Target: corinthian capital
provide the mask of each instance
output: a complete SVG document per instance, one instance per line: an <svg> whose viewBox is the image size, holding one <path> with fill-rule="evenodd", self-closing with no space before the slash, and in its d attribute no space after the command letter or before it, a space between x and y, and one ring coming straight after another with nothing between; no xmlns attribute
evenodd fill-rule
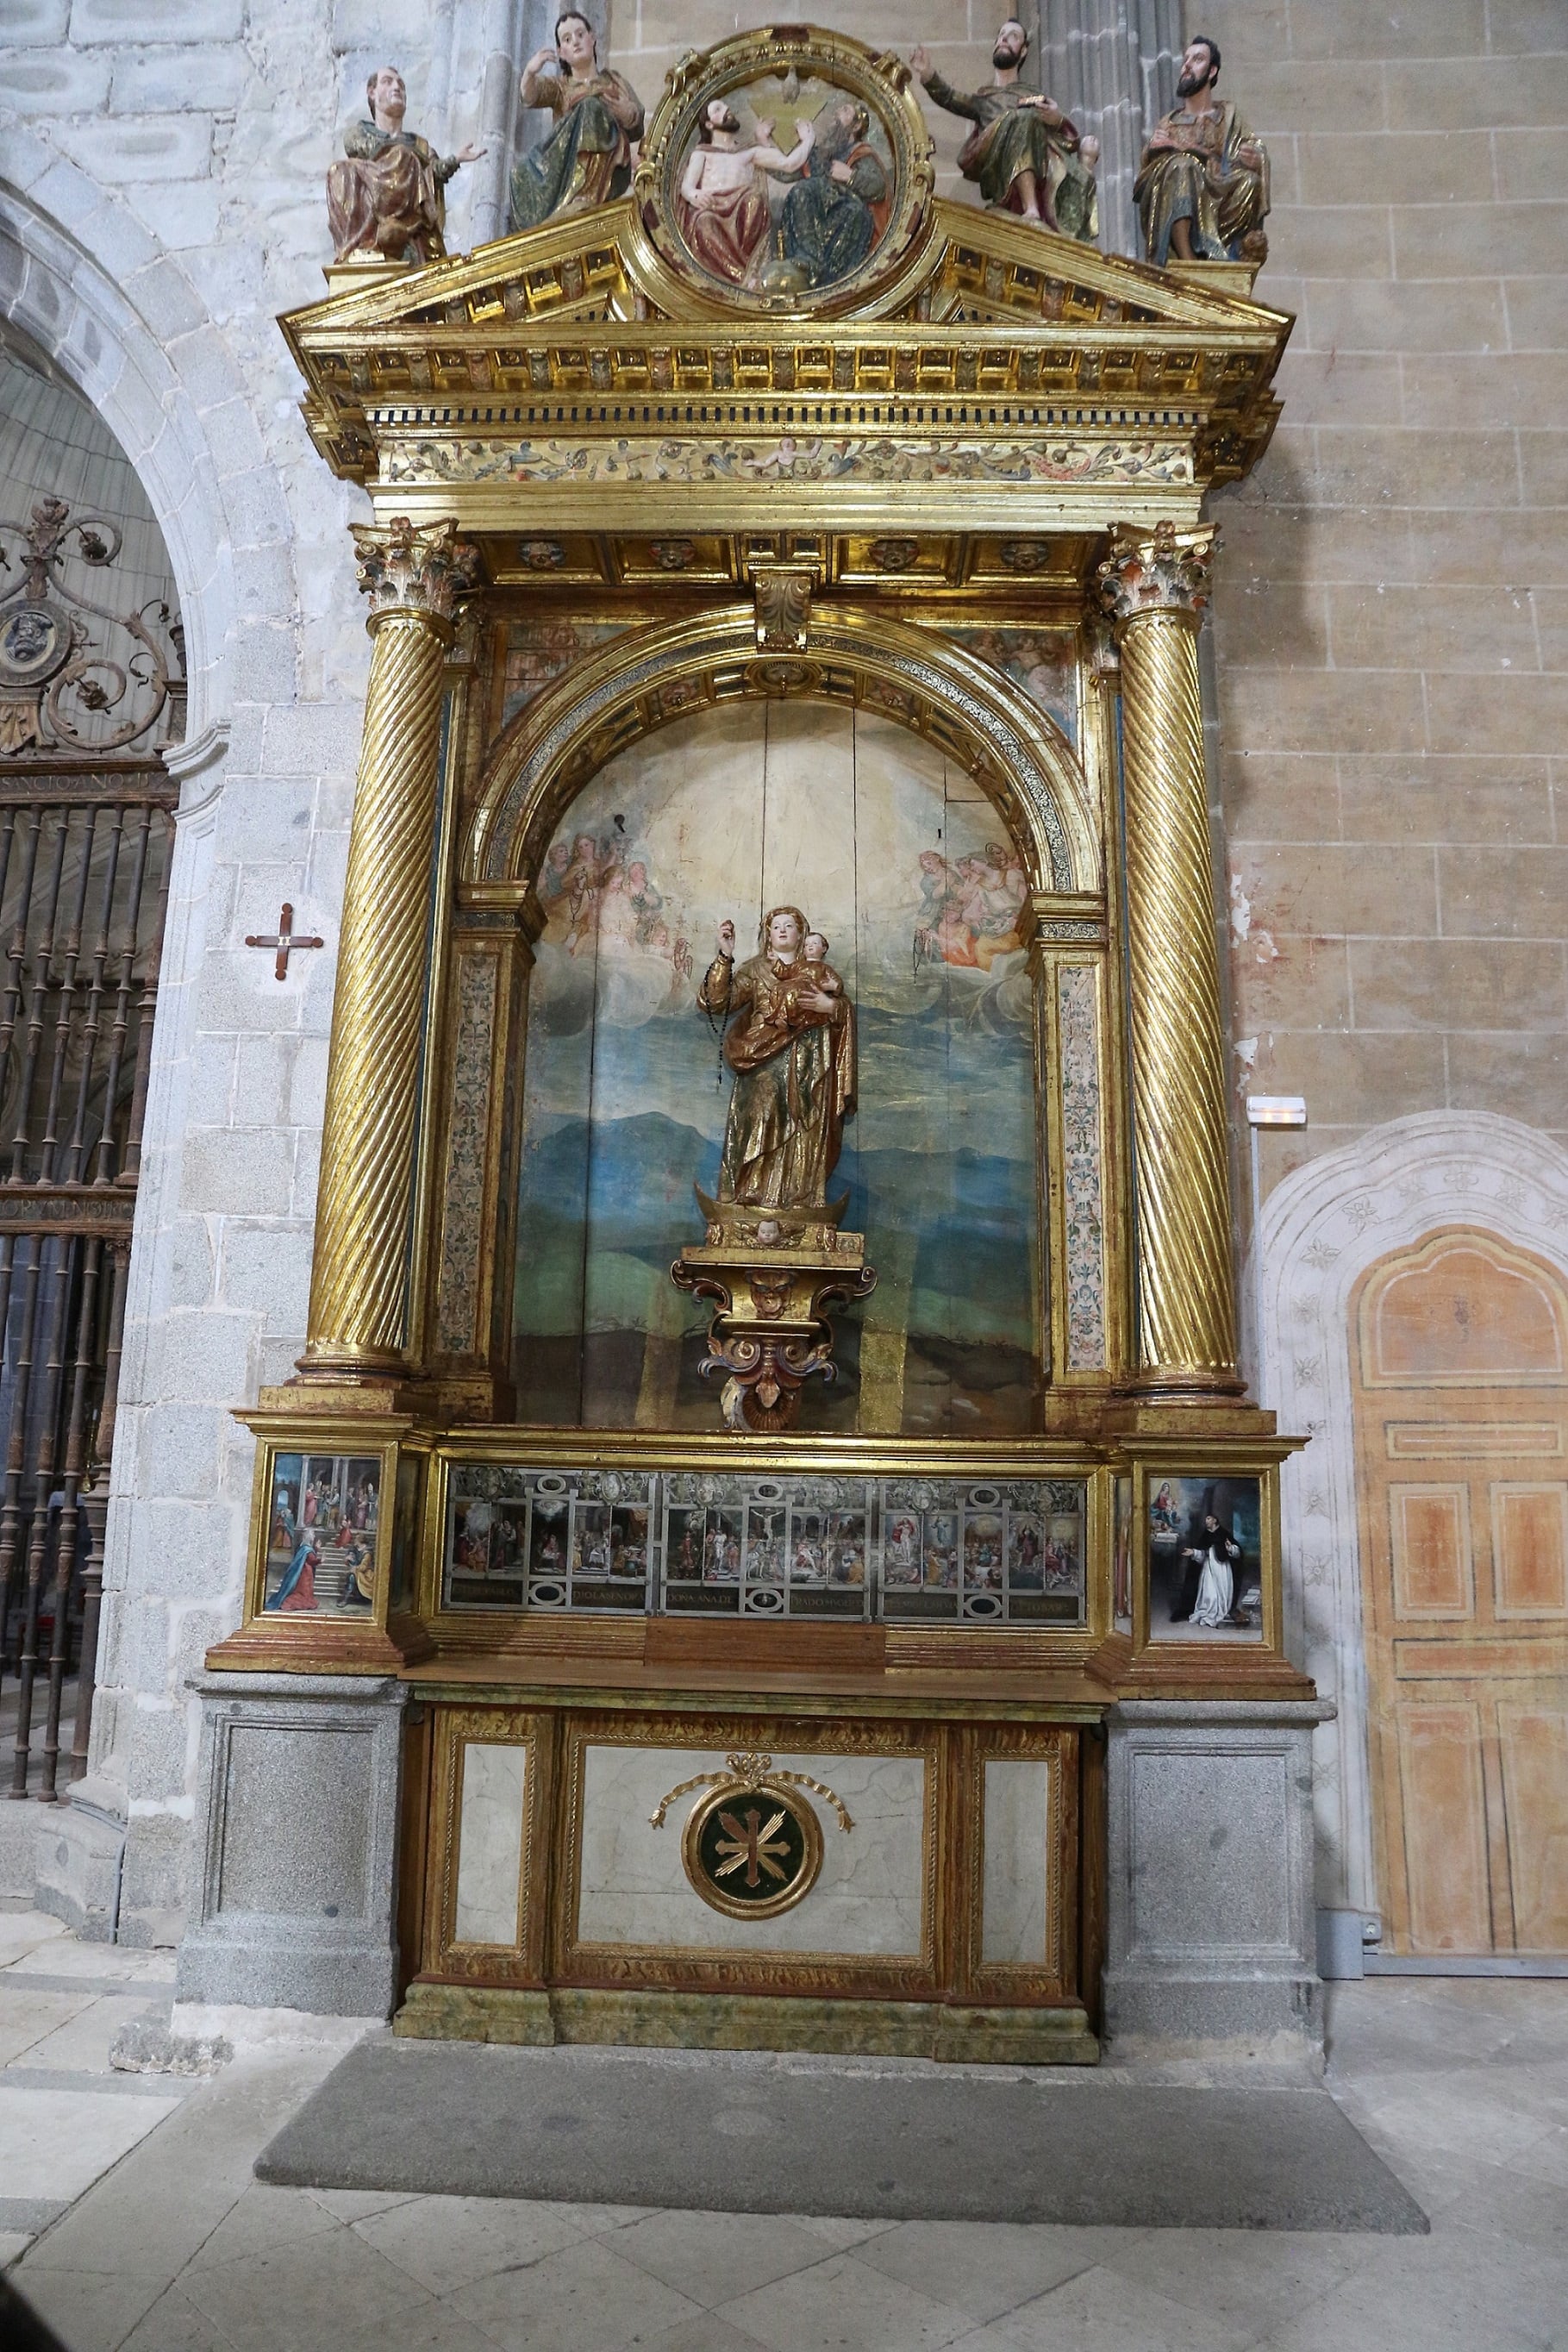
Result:
<svg viewBox="0 0 1568 2352"><path fill-rule="evenodd" d="M392 612L415 612L449 625L478 581L478 551L456 536L456 524L449 520L417 528L407 517L397 517L386 526L352 525L360 588L370 597L371 623Z"/></svg>
<svg viewBox="0 0 1568 2352"><path fill-rule="evenodd" d="M1208 602L1212 554L1219 540L1213 525L1178 530L1169 520L1161 520L1151 533L1130 525L1119 525L1113 533L1112 551L1100 566L1097 574L1102 598L1118 630L1143 613L1162 612L1197 616Z"/></svg>

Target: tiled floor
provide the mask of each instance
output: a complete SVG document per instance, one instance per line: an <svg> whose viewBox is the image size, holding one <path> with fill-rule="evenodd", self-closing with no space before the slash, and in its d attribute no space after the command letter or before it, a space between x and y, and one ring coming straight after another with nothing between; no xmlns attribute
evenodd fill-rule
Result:
<svg viewBox="0 0 1568 2352"><path fill-rule="evenodd" d="M250 2179L252 2158L336 2057L330 2050L256 2049L197 2084L110 2073L107 2044L120 2019L167 2000L168 1958L74 1945L47 1922L0 1916L0 2192L9 2255L34 2231L15 2276L74 2352L1534 2352L1568 2344L1568 1983L1384 1980L1333 1990L1331 2084L1354 2119L1430 2212L1431 2236L1395 2238L863 2222L269 2189Z"/></svg>

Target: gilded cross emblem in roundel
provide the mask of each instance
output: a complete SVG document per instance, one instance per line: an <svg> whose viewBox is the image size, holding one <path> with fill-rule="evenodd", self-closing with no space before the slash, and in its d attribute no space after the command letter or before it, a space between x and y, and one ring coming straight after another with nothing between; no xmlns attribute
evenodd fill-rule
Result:
<svg viewBox="0 0 1568 2352"><path fill-rule="evenodd" d="M766 1780L754 1788L722 1787L713 1790L694 1808L683 1835L683 1858L687 1877L697 1894L712 1907L735 1918L767 1918L792 1907L810 1891L821 1868L824 1843L816 1812L807 1800Z"/></svg>

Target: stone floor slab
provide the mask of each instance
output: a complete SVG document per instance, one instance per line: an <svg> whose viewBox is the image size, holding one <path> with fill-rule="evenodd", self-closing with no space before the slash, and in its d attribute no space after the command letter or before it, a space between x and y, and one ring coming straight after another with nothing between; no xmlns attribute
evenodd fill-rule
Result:
<svg viewBox="0 0 1568 2352"><path fill-rule="evenodd" d="M701 2306L621 2257L602 2238L583 2239L518 2272L497 2272L451 2296L451 2306L505 2352L542 2352L545 2347L570 2347L570 2352L617 2352L702 2317Z"/></svg>
<svg viewBox="0 0 1568 2352"><path fill-rule="evenodd" d="M109 2093L7 2088L0 2076L0 2196L68 2200L78 2198L179 2105L178 2097L129 2098Z"/></svg>

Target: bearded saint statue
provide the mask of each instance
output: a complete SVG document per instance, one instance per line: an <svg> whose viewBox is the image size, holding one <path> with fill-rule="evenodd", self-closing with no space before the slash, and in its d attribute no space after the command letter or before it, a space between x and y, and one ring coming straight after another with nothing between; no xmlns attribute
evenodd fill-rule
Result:
<svg viewBox="0 0 1568 2352"><path fill-rule="evenodd" d="M1158 124L1147 141L1134 187L1148 261L1163 267L1168 260L1266 259L1269 244L1261 225L1270 209L1269 158L1232 103L1213 95L1220 69L1220 50L1209 37L1196 35L1187 46L1177 83L1178 106Z"/></svg>
<svg viewBox="0 0 1568 2352"><path fill-rule="evenodd" d="M785 1210L822 1210L827 1182L840 1154L843 1125L855 1105L854 1014L841 977L826 961L828 941L809 927L800 909L783 905L769 911L762 926L759 954L736 965L734 922L718 926L718 952L700 984L699 1003L710 1016L734 1016L724 1040L724 1056L735 1078L726 1127L717 1196L718 1203Z"/></svg>

